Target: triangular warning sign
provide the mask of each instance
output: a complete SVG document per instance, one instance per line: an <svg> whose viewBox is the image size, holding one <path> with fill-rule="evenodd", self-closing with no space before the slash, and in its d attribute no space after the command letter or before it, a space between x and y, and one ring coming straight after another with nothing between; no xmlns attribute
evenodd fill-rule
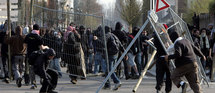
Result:
<svg viewBox="0 0 215 93"><path fill-rule="evenodd" d="M157 0L156 3L156 12L158 12L166 8L170 7L170 5L164 0Z"/></svg>

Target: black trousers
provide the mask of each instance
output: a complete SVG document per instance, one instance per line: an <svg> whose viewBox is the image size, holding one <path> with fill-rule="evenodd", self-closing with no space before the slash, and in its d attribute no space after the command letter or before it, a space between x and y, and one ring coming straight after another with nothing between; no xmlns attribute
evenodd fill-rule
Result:
<svg viewBox="0 0 215 93"><path fill-rule="evenodd" d="M170 78L170 73L169 69L167 65L167 61L166 63L164 60L157 58L156 65L156 81L157 83L155 88L158 90L161 90L164 80L164 75L166 74L165 89L166 92L170 92L172 88L172 82Z"/></svg>
<svg viewBox="0 0 215 93"><path fill-rule="evenodd" d="M57 85L58 79L58 72L54 70L50 69L49 68L46 72L48 75L48 79L44 79L42 85L41 90L40 88L40 93L46 92L45 93L55 89Z"/></svg>

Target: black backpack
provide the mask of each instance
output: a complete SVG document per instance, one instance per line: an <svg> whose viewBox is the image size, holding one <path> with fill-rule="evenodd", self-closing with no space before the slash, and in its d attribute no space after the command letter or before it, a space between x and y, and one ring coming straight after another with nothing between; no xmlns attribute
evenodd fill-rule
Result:
<svg viewBox="0 0 215 93"><path fill-rule="evenodd" d="M41 50L37 50L39 51L34 51L30 54L29 59L28 63L29 61L29 65L34 65L35 62L40 55L44 54L45 53Z"/></svg>
<svg viewBox="0 0 215 93"><path fill-rule="evenodd" d="M115 35L111 33L110 36L110 37L107 44L108 54L109 55L114 55L118 53L120 49L121 43L117 37Z"/></svg>

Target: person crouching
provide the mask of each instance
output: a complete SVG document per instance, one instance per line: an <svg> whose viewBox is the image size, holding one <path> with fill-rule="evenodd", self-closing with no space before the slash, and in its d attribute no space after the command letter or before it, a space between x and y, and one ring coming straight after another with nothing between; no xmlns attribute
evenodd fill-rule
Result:
<svg viewBox="0 0 215 93"><path fill-rule="evenodd" d="M58 80L58 72L54 70L50 69L47 69L47 68L49 64L51 59L52 60L55 56L56 54L54 50L50 48L50 49L43 50L46 51L43 54L39 55L35 61L34 66L34 71L36 75L41 76L39 77L43 79L43 81L42 86L39 93L57 93L57 92L53 90L56 88Z"/></svg>

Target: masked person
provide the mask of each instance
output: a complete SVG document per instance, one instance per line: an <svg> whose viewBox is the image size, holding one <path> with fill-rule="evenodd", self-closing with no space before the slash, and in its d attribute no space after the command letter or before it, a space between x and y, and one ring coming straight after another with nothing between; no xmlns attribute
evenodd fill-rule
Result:
<svg viewBox="0 0 215 93"><path fill-rule="evenodd" d="M176 32L173 32L169 35L173 43L174 41L174 54L165 56L165 60L167 61L171 59L175 59L175 65L176 67L172 73L171 78L173 82L178 88L181 87L182 89L182 93L186 93L186 89L188 85L188 83L182 80L181 77L185 76L189 83L191 88L194 92L195 93L202 93L198 76L198 66L195 53L196 54L201 57L205 60L207 60L206 59L202 52L188 40L178 36L180 35Z"/></svg>

